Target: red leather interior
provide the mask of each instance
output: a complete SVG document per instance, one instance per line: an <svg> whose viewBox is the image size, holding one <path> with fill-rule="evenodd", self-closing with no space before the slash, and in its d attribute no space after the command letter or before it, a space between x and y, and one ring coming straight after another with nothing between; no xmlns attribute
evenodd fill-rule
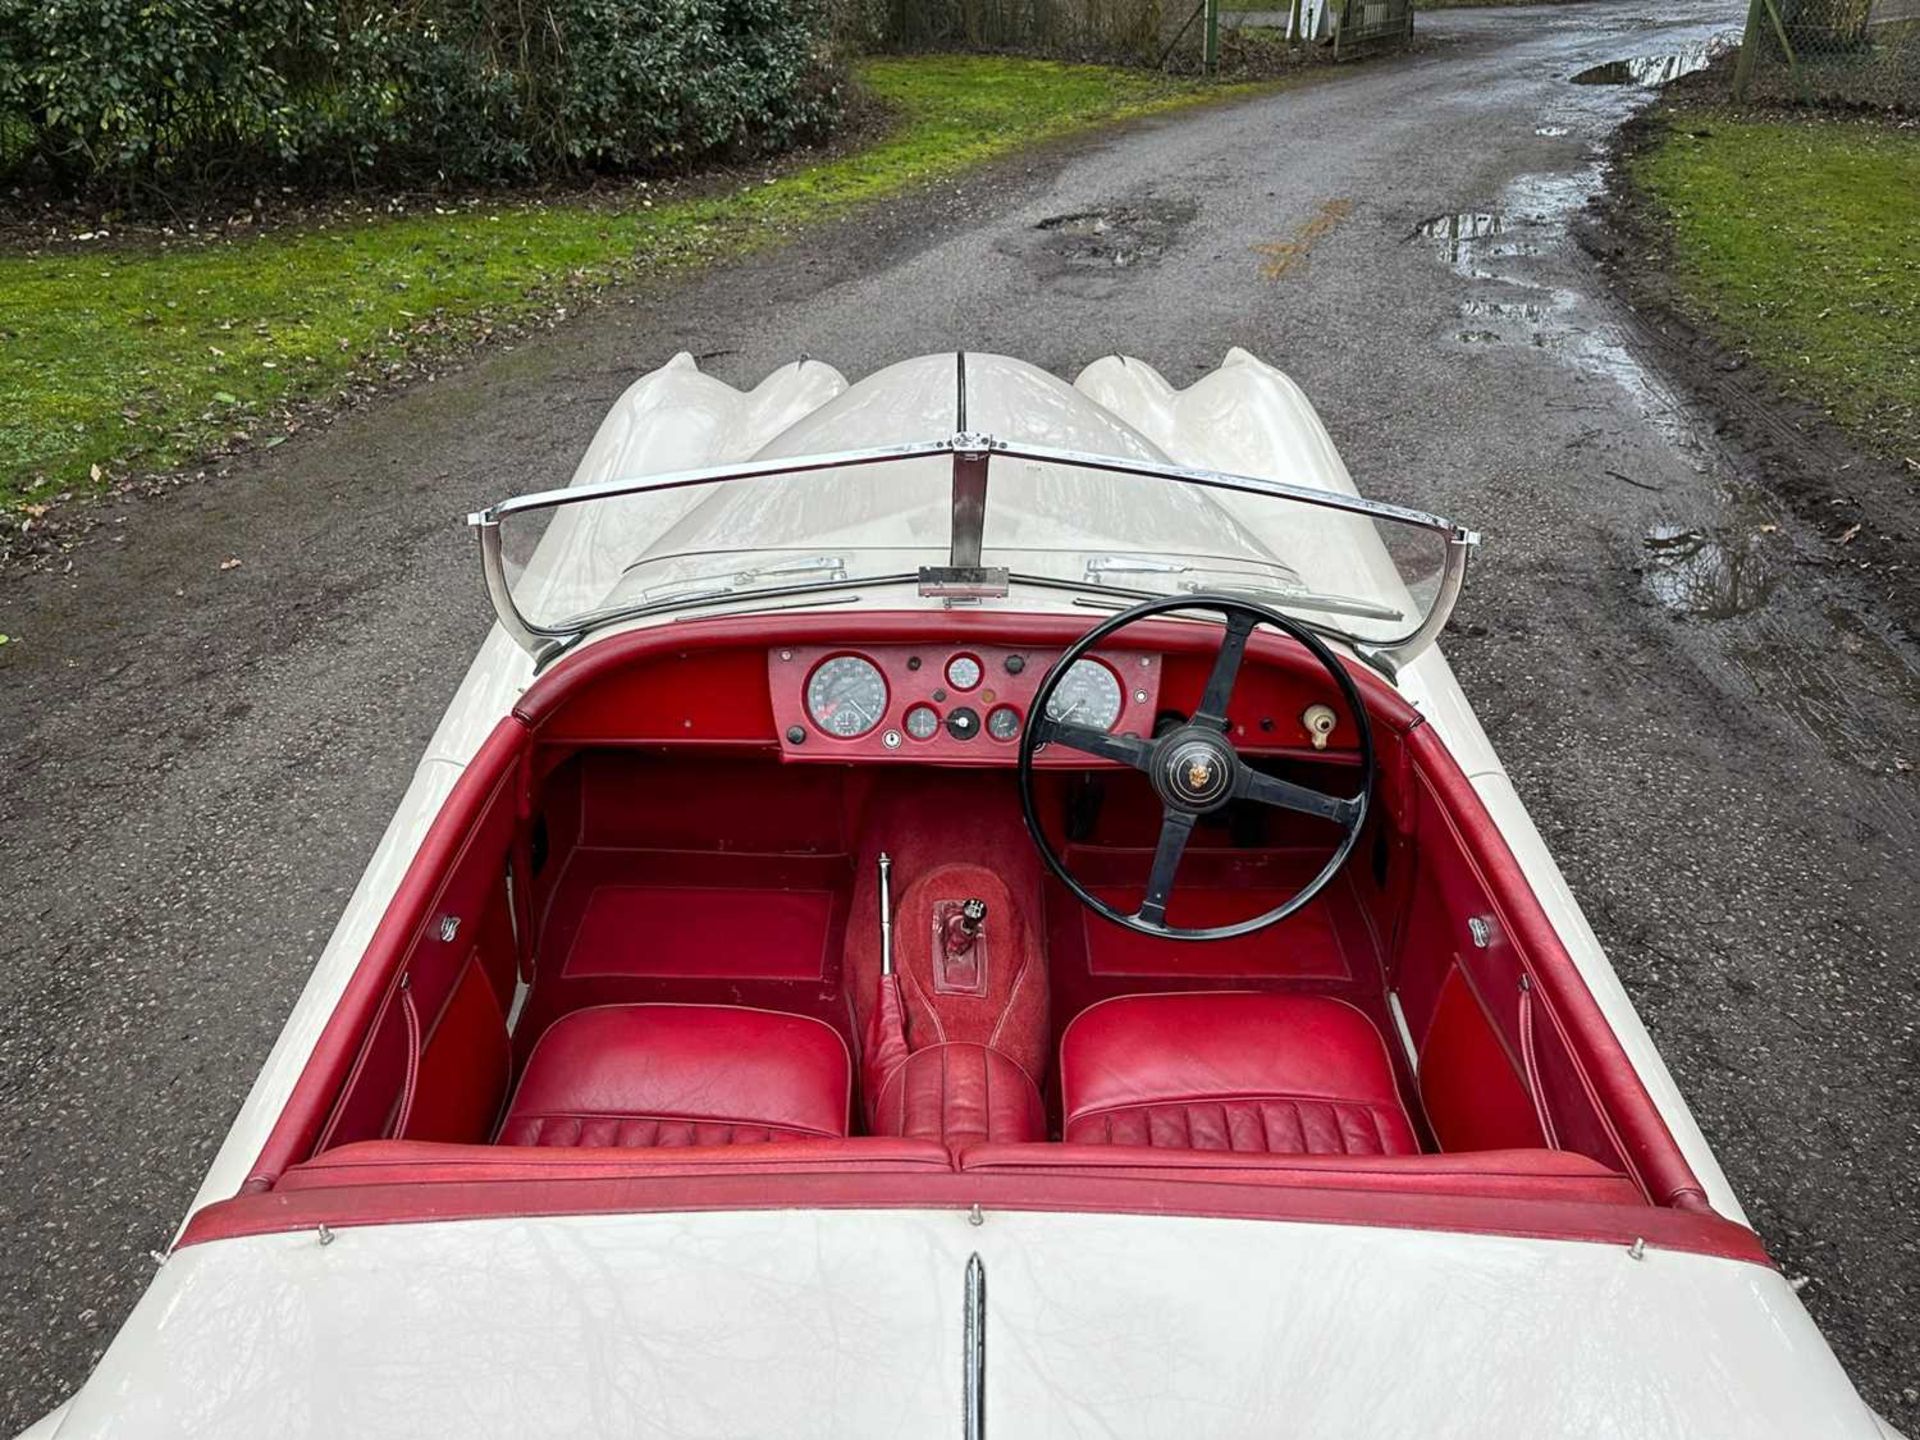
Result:
<svg viewBox="0 0 1920 1440"><path fill-rule="evenodd" d="M597 1007L571 1013L549 1027L534 1047L497 1138L500 1144L525 1146L672 1147L767 1143L847 1135L853 1071L846 1045L836 1029L808 1017L728 1006L635 1005Z"/></svg>
<svg viewBox="0 0 1920 1440"><path fill-rule="evenodd" d="M1381 1035L1356 1007L1326 997L1245 992L1136 995L1103 1002L1076 1016L1063 1035L1060 1064L1066 1142L1271 1154L1406 1156L1419 1151Z"/></svg>
<svg viewBox="0 0 1920 1440"><path fill-rule="evenodd" d="M1578 1002L1593 1003L1556 936L1551 949L1519 943L1520 912L1502 899L1487 861L1497 854L1512 859L1497 834L1474 843L1461 827L1470 812L1462 801L1444 802L1436 786L1441 761L1471 795L1451 758L1439 753L1433 771L1417 770L1402 804L1417 836L1399 935L1388 971L1419 1053L1419 1085L1438 1143L1449 1149L1540 1144L1544 1136L1525 1076L1520 1016L1524 981L1534 1015L1530 1038L1557 1144L1644 1179L1640 1163L1619 1137L1562 1020ZM1540 967L1556 954L1567 972L1560 984L1546 984Z"/></svg>
<svg viewBox="0 0 1920 1440"><path fill-rule="evenodd" d="M782 765L765 680L769 644L999 643L1056 649L1086 627L1077 617L798 614L704 621L609 637L550 668L475 755L421 845L246 1183L191 1238L279 1229L360 1213L382 1218L773 1204L968 1204L983 1198L1047 1208L1255 1214L1613 1239L1671 1234L1679 1246L1764 1260L1751 1233L1707 1215L1701 1188L1497 826L1437 735L1371 674L1358 673L1383 748L1375 833L1313 910L1237 949L1111 944L1037 867L1003 773L882 766ZM997 879L1033 931L1049 1004L1028 1008L1000 1030L1001 1050L1041 1042L1033 1077L1065 1104L1066 1144L1037 1144L1032 1090L922 1016L913 1042L941 1057L862 1090L898 1136L846 1139L851 1074L844 1048L878 993L872 858L879 847L895 856L895 896L940 865L973 864ZM1127 773L1041 775L1041 820L1090 860L1152 843L1126 802ZM1236 737L1301 766L1338 766L1295 734L1304 669L1283 645L1255 645ZM1189 857L1202 893L1257 881L1243 867L1313 849L1311 834L1220 819ZM1205 674L1196 627L1170 622L1139 637L1167 659L1161 700L1177 709ZM673 1033L571 1036L608 1008L628 1013L675 1001ZM508 1055L501 1051L516 959L533 980ZM1397 997L1420 1055L1417 1079L1389 1035L1388 996ZM483 1146L515 1069L524 1073L499 1148ZM1566 1153L1538 1149L1542 1115ZM1039 1072L1055 1052L1063 1065L1058 1088ZM1232 1003L1233 1024L1197 1013ZM1045 1037L1079 1011L1056 1048Z"/></svg>
<svg viewBox="0 0 1920 1440"><path fill-rule="evenodd" d="M1542 1145L1545 1141L1519 1065L1506 1048L1465 970L1455 966L1447 976L1420 1048L1421 1091L1437 1141L1447 1151L1470 1151Z"/></svg>
<svg viewBox="0 0 1920 1440"><path fill-rule="evenodd" d="M614 748L571 753L538 750L537 820L544 843L531 875L534 982L515 1038L520 1060L550 1022L584 1007L633 1003L735 1004L809 1015L851 1032L841 977L851 865L847 840L850 778L843 769L773 769L767 761L704 755L697 764Z"/></svg>
<svg viewBox="0 0 1920 1440"><path fill-rule="evenodd" d="M398 966L385 977L384 992L323 1133L321 1147L392 1136L461 1142L485 1140L497 1119L509 1079L509 1042L504 1019L513 994L516 954L505 879L516 809L512 787L505 777L496 777L426 905L410 918Z"/></svg>
<svg viewBox="0 0 1920 1440"><path fill-rule="evenodd" d="M934 1140L954 1146L986 1141L1009 1142L1043 1141L1046 1137L1046 1120L1039 1089L1025 1071L1000 1051L969 1042L951 1042L917 1050L894 1069L882 1088L875 1107L874 1128L877 1134Z"/></svg>

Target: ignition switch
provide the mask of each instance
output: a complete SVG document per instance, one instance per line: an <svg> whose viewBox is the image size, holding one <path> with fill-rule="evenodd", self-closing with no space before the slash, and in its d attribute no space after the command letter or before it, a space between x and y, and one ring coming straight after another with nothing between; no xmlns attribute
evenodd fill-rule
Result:
<svg viewBox="0 0 1920 1440"><path fill-rule="evenodd" d="M1337 717L1332 708L1324 704L1316 704L1307 708L1302 715L1302 723L1311 736L1313 747L1317 750L1324 750L1337 722Z"/></svg>

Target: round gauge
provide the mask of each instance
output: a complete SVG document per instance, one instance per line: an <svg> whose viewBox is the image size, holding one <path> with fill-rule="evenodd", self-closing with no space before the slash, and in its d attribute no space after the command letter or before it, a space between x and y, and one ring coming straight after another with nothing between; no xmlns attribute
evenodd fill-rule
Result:
<svg viewBox="0 0 1920 1440"><path fill-rule="evenodd" d="M1010 741L1018 737L1021 729L1021 719L1019 711L1012 706L1000 706L990 712L987 719L987 729L991 738L1000 741Z"/></svg>
<svg viewBox="0 0 1920 1440"><path fill-rule="evenodd" d="M931 706L922 704L914 706L908 710L904 722L908 734L916 740L929 740L939 731L940 723L938 714Z"/></svg>
<svg viewBox="0 0 1920 1440"><path fill-rule="evenodd" d="M1110 730L1119 720L1124 702L1118 679L1106 665L1084 657L1072 665L1053 692L1048 702L1047 713L1050 719Z"/></svg>
<svg viewBox="0 0 1920 1440"><path fill-rule="evenodd" d="M840 655L822 662L808 679L805 695L806 707L813 722L828 735L849 739L867 733L879 723L887 707L887 688L881 672L869 661L857 655Z"/></svg>
<svg viewBox="0 0 1920 1440"><path fill-rule="evenodd" d="M978 685L982 677L982 667L978 659L970 655L963 654L952 657L945 671L948 683L956 690L967 691Z"/></svg>

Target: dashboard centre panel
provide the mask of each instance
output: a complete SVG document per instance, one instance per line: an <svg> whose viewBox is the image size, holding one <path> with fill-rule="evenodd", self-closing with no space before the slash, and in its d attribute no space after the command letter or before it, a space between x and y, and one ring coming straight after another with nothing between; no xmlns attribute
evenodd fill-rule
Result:
<svg viewBox="0 0 1920 1440"><path fill-rule="evenodd" d="M966 642L947 645L785 646L768 651L770 695L783 753L788 759L834 761L893 759L1000 766L1013 763L1040 682L1061 651L1057 649L1022 649ZM1102 650L1077 662L1056 688L1050 707L1055 717L1124 733L1151 735L1163 670L1159 654L1133 650ZM1036 764L1082 767L1111 763L1050 747L1036 754Z"/></svg>

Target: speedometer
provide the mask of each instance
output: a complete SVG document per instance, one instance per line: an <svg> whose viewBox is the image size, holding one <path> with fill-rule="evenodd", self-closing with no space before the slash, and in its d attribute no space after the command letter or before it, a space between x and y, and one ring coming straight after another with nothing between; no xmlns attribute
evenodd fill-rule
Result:
<svg viewBox="0 0 1920 1440"><path fill-rule="evenodd" d="M1046 707L1049 719L1110 730L1120 719L1123 701L1121 686L1113 671L1101 662L1083 657L1072 665L1053 692Z"/></svg>
<svg viewBox="0 0 1920 1440"><path fill-rule="evenodd" d="M823 732L839 738L853 738L871 731L880 721L886 710L888 694L884 677L872 663L857 655L840 655L822 662L808 679L805 696L808 715Z"/></svg>

